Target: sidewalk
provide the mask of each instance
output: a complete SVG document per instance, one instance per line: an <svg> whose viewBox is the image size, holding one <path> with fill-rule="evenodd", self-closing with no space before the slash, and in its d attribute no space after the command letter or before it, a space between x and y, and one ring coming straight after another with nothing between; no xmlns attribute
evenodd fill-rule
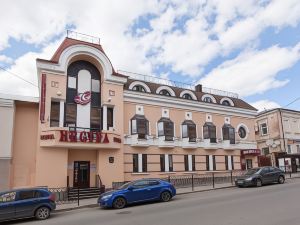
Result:
<svg viewBox="0 0 300 225"><path fill-rule="evenodd" d="M93 198L89 199L84 199L79 201L79 207L77 200L76 202L60 204L58 204L57 203L56 212L67 211L75 209L86 208L90 207L94 207L98 206L97 203L97 198ZM211 185L195 187L194 186L194 190L192 190L192 187L182 188L177 188L177 195L184 194L186 194L194 192L198 192L215 190L220 189L233 187L234 186L230 184L232 183L228 183L224 184L216 184L214 189Z"/></svg>
<svg viewBox="0 0 300 225"><path fill-rule="evenodd" d="M79 207L77 201L76 202L61 204L57 204L56 212L67 211L75 209L96 207L98 206L97 202L97 198L93 198L89 199L85 199L79 201ZM199 192L209 191L221 189L230 188L234 187L235 186L230 183L225 183L221 184L215 184L215 188L211 185L194 187L194 191L191 187L183 188L177 188L177 195ZM295 173L297 174L286 174L286 179L289 179L300 178L300 173Z"/></svg>

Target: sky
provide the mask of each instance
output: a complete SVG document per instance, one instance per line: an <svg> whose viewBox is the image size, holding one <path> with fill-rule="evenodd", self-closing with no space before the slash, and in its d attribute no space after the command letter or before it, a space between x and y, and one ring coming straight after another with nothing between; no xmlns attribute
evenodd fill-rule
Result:
<svg viewBox="0 0 300 225"><path fill-rule="evenodd" d="M1 2L0 17L0 67L7 71L0 70L0 93L29 96L38 96L36 58L50 59L53 54L65 37L67 29L99 37L101 44L116 70L122 70L165 78L186 83L194 84L201 83L204 87L219 89L236 93L243 99L260 110L283 107L300 111L300 0L205 0L170 1L146 0L84 0L43 0L5 0Z"/></svg>

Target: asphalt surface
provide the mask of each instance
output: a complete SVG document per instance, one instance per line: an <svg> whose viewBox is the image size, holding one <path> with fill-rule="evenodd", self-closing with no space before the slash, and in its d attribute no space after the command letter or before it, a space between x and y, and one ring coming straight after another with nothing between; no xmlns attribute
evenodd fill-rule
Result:
<svg viewBox="0 0 300 225"><path fill-rule="evenodd" d="M154 203L132 206L119 210L92 208L80 209L71 211L52 214L50 219L43 221L36 221L32 219L10 222L5 224L28 224L32 225L36 224L51 225L121 225L219 225L300 225L300 179L288 180L284 185L270 185L259 188L235 188L181 195L177 196L171 201L167 203Z"/></svg>

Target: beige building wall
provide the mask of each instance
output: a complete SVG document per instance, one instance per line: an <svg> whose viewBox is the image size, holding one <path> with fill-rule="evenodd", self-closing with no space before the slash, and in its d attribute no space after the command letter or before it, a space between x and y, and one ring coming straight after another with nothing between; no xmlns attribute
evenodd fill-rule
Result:
<svg viewBox="0 0 300 225"><path fill-rule="evenodd" d="M13 100L1 99L0 97L0 144L1 142L0 149L0 178L1 176L0 183L0 191L1 191L9 189L10 185L11 166L12 152L13 137L14 121L15 107L14 102Z"/></svg>
<svg viewBox="0 0 300 225"><path fill-rule="evenodd" d="M11 187L15 188L22 187L27 187L35 185L36 170L36 161L38 133L38 104L34 103L30 103L16 102L15 121L13 140L13 153L11 183Z"/></svg>

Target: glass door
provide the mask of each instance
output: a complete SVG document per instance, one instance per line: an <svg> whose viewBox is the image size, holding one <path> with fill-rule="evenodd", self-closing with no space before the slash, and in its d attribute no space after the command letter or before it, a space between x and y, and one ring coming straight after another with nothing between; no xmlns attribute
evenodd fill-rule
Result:
<svg viewBox="0 0 300 225"><path fill-rule="evenodd" d="M89 187L90 181L90 162L88 161L75 161L74 164L74 176L73 185L74 187L85 188Z"/></svg>

